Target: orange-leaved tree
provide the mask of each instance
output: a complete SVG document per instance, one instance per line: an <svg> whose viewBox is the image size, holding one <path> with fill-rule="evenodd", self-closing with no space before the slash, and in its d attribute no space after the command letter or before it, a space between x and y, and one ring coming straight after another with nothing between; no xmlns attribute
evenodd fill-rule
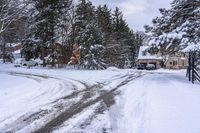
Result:
<svg viewBox="0 0 200 133"><path fill-rule="evenodd" d="M80 57L80 48L78 44L76 42L74 45L73 43L73 48L72 55L69 62L68 63L68 64L73 65L78 64Z"/></svg>

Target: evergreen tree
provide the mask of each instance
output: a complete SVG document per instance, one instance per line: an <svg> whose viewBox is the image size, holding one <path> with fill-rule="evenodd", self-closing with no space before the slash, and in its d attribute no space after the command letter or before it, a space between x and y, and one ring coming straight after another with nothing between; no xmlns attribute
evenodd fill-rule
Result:
<svg viewBox="0 0 200 133"><path fill-rule="evenodd" d="M109 43L110 38L111 40L112 28L112 17L111 10L107 8L109 7L106 5L101 6L101 5L97 7L96 12L97 20L98 24L101 29L104 36L105 42L105 43Z"/></svg>
<svg viewBox="0 0 200 133"><path fill-rule="evenodd" d="M42 57L45 66L45 62L44 57L51 57L51 63L54 67L57 54L55 49L54 44L59 41L63 44L63 43L72 50L72 45L77 43L80 47L80 57L79 66L89 69L102 69L106 66L104 62L110 66L114 66L122 68L129 66L131 66L127 64L134 64L136 57L137 50L139 45L137 41L140 39L131 31L123 17L123 13L117 7L112 15L111 11L106 5L95 8L89 0L79 0L78 5L74 8L71 0L44 0L42 1L38 0L34 0L34 6L33 13L29 19L28 33L26 38L23 42L23 53L27 59L34 58ZM69 57L72 54L68 53ZM65 52L61 53L65 55Z"/></svg>
<svg viewBox="0 0 200 133"><path fill-rule="evenodd" d="M38 45L40 41L39 39L35 37L35 34L37 30L36 23L35 25L36 19L35 21L36 17L35 18L37 10L37 8L36 10L35 4L36 3L32 2L30 7L32 7L27 10L27 12L26 16L27 16L25 28L26 29L25 36L22 40L22 48L21 53L23 57L25 57L26 60L30 60L32 58L37 58L39 57L41 52L40 49L39 45Z"/></svg>
<svg viewBox="0 0 200 133"><path fill-rule="evenodd" d="M40 43L41 46L40 46L42 50L42 54L43 64L45 67L45 60L44 60L46 48L48 47L49 48L49 52L47 52L51 54L48 56L52 58L51 63L52 61L52 66L56 65L55 64L55 59L56 57L54 49L55 39L56 39L55 34L55 28L56 24L58 21L57 16L58 18L58 0L47 0L39 1L41 0L36 0L36 7L39 12L37 16L36 14L36 25L37 29L36 34L36 38L39 38L41 42Z"/></svg>
<svg viewBox="0 0 200 133"><path fill-rule="evenodd" d="M62 33L61 32L64 27L64 21L66 21L66 16L72 2L72 0L42 0L44 1L38 0L34 0L35 4L35 8L37 13L36 15L35 13L31 21L30 28L30 34L27 35L27 39L24 41L24 45L28 45L23 47L28 49L23 50L29 52L28 47L32 47L33 46L29 44L36 44L36 55L40 55L42 57L43 61L43 66L47 65L46 64L44 56L48 56L50 60L49 60L52 66L55 66L55 62L58 56L54 46L57 40L59 40ZM26 54L24 55L28 55L30 54Z"/></svg>
<svg viewBox="0 0 200 133"><path fill-rule="evenodd" d="M77 12L76 29L77 35L76 40L80 46L80 60L79 65L82 67L89 69L101 69L103 68L103 64L101 59L103 48L103 35L100 28L99 28L95 14L95 9L91 2L89 1L81 0L77 7Z"/></svg>
<svg viewBox="0 0 200 133"><path fill-rule="evenodd" d="M79 43L81 48L80 51L80 65L84 67L84 68L91 69L103 69L103 67L104 67L101 59L103 50L104 48L102 44L103 44L103 38L102 34L100 30L95 22L91 22L91 23L86 25L86 29L81 30L79 33L81 36L77 39L81 42Z"/></svg>
<svg viewBox="0 0 200 133"><path fill-rule="evenodd" d="M122 28L125 28L120 26L122 25L120 24L125 23L121 21L123 21L123 17L122 12L118 9L120 8L116 7L112 16L113 31L112 32L113 36L116 41L120 40L121 36L121 32Z"/></svg>
<svg viewBox="0 0 200 133"><path fill-rule="evenodd" d="M133 54L131 48L132 42L133 44L133 38L131 41L132 35L130 31L131 31L128 26L128 25L124 19L121 11L116 7L113 14L112 15L112 29L111 38L106 46L105 55L104 53L105 62L110 66L115 66L121 68L127 67L128 66L130 67L133 61Z"/></svg>
<svg viewBox="0 0 200 133"><path fill-rule="evenodd" d="M77 6L76 13L76 17L75 28L77 35L78 33L81 29L85 29L87 24L91 22L94 18L95 20L95 8L90 1L84 0L79 0L79 4Z"/></svg>
<svg viewBox="0 0 200 133"><path fill-rule="evenodd" d="M143 40L141 36L142 35L137 34L139 33L134 33L131 29L127 35L127 37L126 42L129 47L130 51L128 54L129 64L132 67L136 65L136 61L138 56L139 51L139 47L143 44Z"/></svg>
<svg viewBox="0 0 200 133"><path fill-rule="evenodd" d="M177 51L189 45L198 44L200 40L199 34L200 26L199 28L200 22L200 11L199 13L200 5L200 1L198 0L174 0L171 4L171 9L168 10L164 9L160 9L161 17L158 17L152 20L153 24L152 26L145 26L146 30L146 31L150 33L152 37L151 42L152 44L160 47L160 49L163 49L163 53L167 53Z"/></svg>

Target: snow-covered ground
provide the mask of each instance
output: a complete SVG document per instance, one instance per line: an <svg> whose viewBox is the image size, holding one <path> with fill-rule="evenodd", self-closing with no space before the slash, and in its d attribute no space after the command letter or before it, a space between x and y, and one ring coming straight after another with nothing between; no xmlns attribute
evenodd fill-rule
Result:
<svg viewBox="0 0 200 133"><path fill-rule="evenodd" d="M113 133L200 133L200 124L200 83L190 84L185 77L185 70L176 71L170 70L142 71L133 70L129 69L123 70L112 68L105 70L98 70L94 71L86 70L62 69L52 69L34 68L28 69L24 67L16 68L11 64L0 64L0 113L0 132L7 132L7 131L24 133L31 132L80 133L80 132L89 133L100 133L104 132Z"/></svg>
<svg viewBox="0 0 200 133"><path fill-rule="evenodd" d="M200 121L200 84L192 84L187 82L187 80L182 73L151 73L153 74L148 74L139 79L136 79L120 89L124 89L122 95L117 98L117 103L111 109L112 114L114 114L113 119L114 132L119 133L123 132L124 133L200 133L200 127L199 125Z"/></svg>

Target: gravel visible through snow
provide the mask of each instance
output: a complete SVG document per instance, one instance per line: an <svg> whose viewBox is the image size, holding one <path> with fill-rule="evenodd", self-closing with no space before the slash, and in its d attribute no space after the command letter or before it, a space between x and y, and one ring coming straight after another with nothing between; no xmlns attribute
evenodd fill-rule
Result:
<svg viewBox="0 0 200 133"><path fill-rule="evenodd" d="M49 69L34 68L30 69L22 68L14 68L8 65L0 65L0 96L0 133L7 133L11 132L22 133L47 133L51 132L56 133L139 133L196 133L200 132L199 124L200 122L200 90L198 81L193 84L189 83L185 75L185 70L180 70L176 71L170 70L142 71L127 69L123 70L112 68L105 70L94 71L86 70Z"/></svg>
<svg viewBox="0 0 200 133"><path fill-rule="evenodd" d="M116 75L111 78L113 80L107 80L103 82L95 82L97 83L92 85L86 83L86 82L74 79L67 79L44 75L28 73L18 72L9 72L8 74L13 76L27 78L35 81L39 83L51 79L58 82L64 84L59 89L61 90L68 86L69 82L74 81L70 83L74 88L71 94L65 95L57 98L51 102L47 104L47 108L44 107L39 109L22 115L12 122L7 124L2 128L0 130L4 132L26 132L43 133L47 133L58 130L60 126L70 119L82 112L86 109L96 105L94 112L92 117L97 117L100 113L101 115L104 111L108 111L109 107L115 103L115 96L121 92L118 89L126 84L131 81L141 76L141 72L125 74L120 74ZM74 82L78 82L80 85L85 86L81 89L74 85ZM84 121L79 124L82 128L88 123ZM106 131L106 128L102 127L102 131ZM39 96L43 97L43 93ZM113 82L117 82L113 85L112 84ZM68 85L64 86L66 82ZM105 87L109 86L109 89ZM49 92L44 92L47 93Z"/></svg>

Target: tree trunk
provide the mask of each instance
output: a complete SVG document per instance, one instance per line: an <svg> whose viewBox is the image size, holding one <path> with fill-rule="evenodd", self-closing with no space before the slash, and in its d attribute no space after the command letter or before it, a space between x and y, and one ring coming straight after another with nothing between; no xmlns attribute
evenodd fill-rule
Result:
<svg viewBox="0 0 200 133"><path fill-rule="evenodd" d="M2 50L3 56L3 63L7 62L6 61L5 56L6 58L6 43L4 39L3 40L3 46Z"/></svg>
<svg viewBox="0 0 200 133"><path fill-rule="evenodd" d="M45 57L44 59L45 54L44 51L45 53L44 47L44 43L42 46L42 54L43 66L44 67L46 66Z"/></svg>

